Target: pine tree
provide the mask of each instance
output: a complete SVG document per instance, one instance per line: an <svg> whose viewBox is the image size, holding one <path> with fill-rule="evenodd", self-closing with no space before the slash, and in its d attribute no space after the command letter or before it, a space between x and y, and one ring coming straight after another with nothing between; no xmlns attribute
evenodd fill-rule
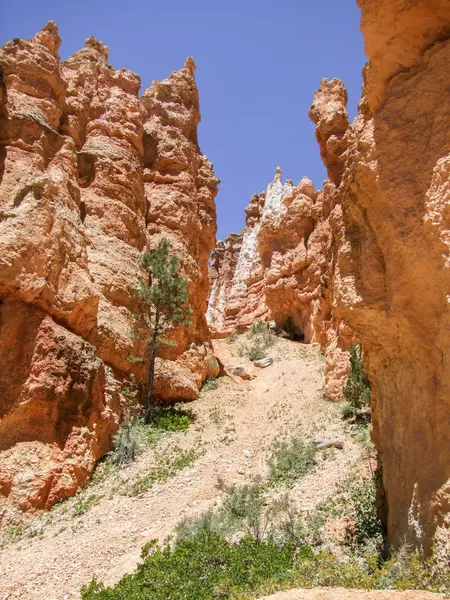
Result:
<svg viewBox="0 0 450 600"><path fill-rule="evenodd" d="M140 268L148 272L148 280L141 279L135 289L136 296L140 298L142 311L141 317L145 328L140 330L145 332L149 349L148 376L148 384L146 398L146 404L145 423L149 422L151 418L152 398L155 373L155 362L157 354L157 350L161 343L170 343L164 337L172 328L178 325L188 326L191 322L191 308L186 305L189 298L188 283L179 273L180 262L177 257L172 254L169 240L163 239L156 250L147 250L141 255Z"/></svg>

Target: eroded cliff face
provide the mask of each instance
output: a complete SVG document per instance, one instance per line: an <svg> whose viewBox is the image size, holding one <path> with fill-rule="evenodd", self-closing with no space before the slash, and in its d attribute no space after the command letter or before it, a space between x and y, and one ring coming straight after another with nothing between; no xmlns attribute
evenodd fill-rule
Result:
<svg viewBox="0 0 450 600"><path fill-rule="evenodd" d="M281 323L288 315L306 341L318 341L327 357L327 398L339 398L348 369L347 348L359 339L364 345L366 367L372 384L372 438L378 450L384 491L383 510L389 542L395 549L405 543L426 552L432 551L448 560L450 549L450 314L449 310L450 264L450 4L442 0L408 2L359 0L368 61L364 71L364 85L357 118L350 126L346 110L347 95L342 82L323 80L310 108L310 116L316 124L316 135L329 178L321 191L315 193L309 181L303 181L283 198L281 211L259 219L252 270L261 274L264 317ZM228 332L241 323L233 314L226 323ZM220 309L227 315L226 293ZM244 305L249 285L240 298ZM220 275L215 285L220 288Z"/></svg>
<svg viewBox="0 0 450 600"><path fill-rule="evenodd" d="M212 286L208 307L207 318L213 336L222 337L250 326L255 320L266 319L270 317L266 301L264 285L264 274L258 247L258 239L262 224L266 218L279 216L285 209L283 200L292 190L292 182L282 183L281 170L278 168L274 179L263 193L254 195L245 210L246 216L246 226L240 234L232 234L213 251L210 266L210 277Z"/></svg>
<svg viewBox="0 0 450 600"><path fill-rule="evenodd" d="M364 72L364 87L359 114L353 126L355 139L349 153L338 194L343 213L344 230L338 249L338 272L335 281L335 298L339 311L363 342L369 375L372 385L373 439L379 451L386 497L385 515L389 540L395 547L405 542L429 551L434 540L436 552L444 556L450 550L449 521L450 475L450 317L449 306L450 272L449 250L450 238L450 5L443 1L393 2L386 0L376 3L360 0L363 31L369 60Z"/></svg>
<svg viewBox="0 0 450 600"><path fill-rule="evenodd" d="M163 82L154 82L139 100L140 77L126 69L116 70L108 64L108 48L93 38L65 62L60 62L58 52L60 41L55 23L51 22L31 40L12 40L0 49L0 351L2 366L0 374L0 493L22 509L48 507L86 483L98 459L108 451L121 418L122 390L134 376L136 383L145 383L146 369L128 357L144 352L144 343L134 338L136 306L133 289L139 275L138 256L145 247L153 247L164 237L170 239L190 285L193 325L187 332L174 332L175 345L158 362L156 392L162 400L193 399L205 375L218 372L211 353L205 318L208 291L207 260L215 238L215 197L217 181L208 160L200 153L195 134L200 117L193 59Z"/></svg>
<svg viewBox="0 0 450 600"><path fill-rule="evenodd" d="M336 186L328 181L324 189L316 192L311 181L305 176L296 187L289 180L283 186L280 169L264 194L255 195L246 209L247 227L239 236L233 234L213 252L210 269L212 288L207 315L213 336L222 337L249 326L257 320L273 321L280 330L289 318L299 339L318 343L324 351L326 359L326 384L323 396L336 401L342 397L342 388L349 370L348 349L355 337L338 316L333 300L333 288L336 251L333 232L341 227L339 209L335 209ZM318 103L317 114L322 106L327 108L327 116L331 112L328 105ZM333 86L343 90L342 83L334 79ZM329 123L329 130L334 131Z"/></svg>

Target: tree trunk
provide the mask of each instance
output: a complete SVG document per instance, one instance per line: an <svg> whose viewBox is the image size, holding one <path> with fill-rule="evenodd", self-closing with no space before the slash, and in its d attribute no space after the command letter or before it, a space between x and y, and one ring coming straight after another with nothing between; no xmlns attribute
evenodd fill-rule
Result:
<svg viewBox="0 0 450 600"><path fill-rule="evenodd" d="M145 423L149 425L151 418L151 404L154 380L155 370L155 365L157 344L159 331L159 327L160 311L158 306L156 310L155 319L155 325L153 331L151 346L151 353L149 361L148 374L148 380L147 397L145 419Z"/></svg>

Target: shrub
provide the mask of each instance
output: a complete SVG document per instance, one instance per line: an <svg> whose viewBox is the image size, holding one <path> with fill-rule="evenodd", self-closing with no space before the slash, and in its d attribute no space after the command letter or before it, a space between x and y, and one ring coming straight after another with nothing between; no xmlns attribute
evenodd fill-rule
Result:
<svg viewBox="0 0 450 600"><path fill-rule="evenodd" d="M307 588L316 587L341 587L346 588L369 589L373 588L376 583L376 575L365 565L361 565L353 559L344 563L339 561L329 550L322 551L315 553L309 546L305 546L298 552L294 570L293 582L295 582L295 586Z"/></svg>
<svg viewBox="0 0 450 600"><path fill-rule="evenodd" d="M266 508L266 491L261 478L255 478L251 483L238 486L235 485L223 488L226 494L224 501L219 512L219 518L222 524L221 529L233 533L240 531L253 536L257 541L261 541L264 537L271 520L271 516Z"/></svg>
<svg viewBox="0 0 450 600"><path fill-rule="evenodd" d="M141 561L134 573L124 576L115 587L107 588L94 580L80 591L82 600L220 600L255 597L284 588L340 587L362 589L426 589L444 593L450 590L449 568L437 569L432 562L421 562L416 554L394 557L380 568L375 556L348 559L344 562L340 561L328 550L315 552L307 545L297 547L290 543L278 543L272 540L257 541L250 534L233 544L220 535L205 528L187 539L180 539L172 548L167 542L160 546L156 540L152 540L143 546Z"/></svg>
<svg viewBox="0 0 450 600"><path fill-rule="evenodd" d="M142 438L141 424L138 419L125 419L118 431L113 438L113 449L110 455L110 459L113 464L117 466L123 466L129 464L134 461L137 455Z"/></svg>
<svg viewBox="0 0 450 600"><path fill-rule="evenodd" d="M176 447L171 455L161 455L155 457L155 465L137 479L129 491L129 495L138 495L150 489L156 483L164 483L171 477L175 475L180 471L189 466L199 457L199 453L193 449L187 451L180 448Z"/></svg>
<svg viewBox="0 0 450 600"><path fill-rule="evenodd" d="M208 376L204 381L201 387L202 391L210 391L214 390L218 388L218 383L216 378Z"/></svg>
<svg viewBox="0 0 450 600"><path fill-rule="evenodd" d="M164 407L152 406L150 416L151 422L147 425L141 417L130 418L126 417L113 439L113 449L109 454L109 460L113 465L121 467L132 463L136 458L142 447L150 445L157 441L161 431L183 431L188 428L193 419L192 413L187 410L182 410L175 407Z"/></svg>
<svg viewBox="0 0 450 600"><path fill-rule="evenodd" d="M106 588L101 584L93 581L82 589L82 600L159 600L163 599L178 600L194 599L199 600L225 599L258 589L267 581L283 581L289 577L293 564L293 550L289 547L282 547L270 542L257 543L251 536L246 536L236 544L231 544L222 537L212 533L202 532L192 540L182 540L172 550L168 544L161 546L154 543L148 545L148 552L134 574L125 576L115 588Z"/></svg>
<svg viewBox="0 0 450 600"><path fill-rule="evenodd" d="M342 403L340 407L341 413L342 418L346 420L352 418L354 415L354 407L348 402L346 401Z"/></svg>
<svg viewBox="0 0 450 600"><path fill-rule="evenodd" d="M271 455L268 460L269 474L269 478L272 484L284 483L291 484L311 471L316 464L316 446L312 444L305 444L299 437L276 442Z"/></svg>
<svg viewBox="0 0 450 600"><path fill-rule="evenodd" d="M184 540L193 540L202 533L210 534L214 533L219 534L222 528L217 514L211 509L195 517L191 518L187 517L182 520L175 528L176 542L178 543Z"/></svg>
<svg viewBox="0 0 450 600"><path fill-rule="evenodd" d="M266 357L267 355L267 348L263 345L260 343L256 343L250 347L248 351L248 359L253 362L253 361L260 360Z"/></svg>
<svg viewBox="0 0 450 600"><path fill-rule="evenodd" d="M345 409L344 413L350 415L350 406L352 411L352 416L355 417L359 409L370 405L370 384L362 363L362 346L360 343L358 346L352 345L350 348L350 360L351 368L345 385L343 389L343 394L349 406Z"/></svg>
<svg viewBox="0 0 450 600"><path fill-rule="evenodd" d="M351 546L356 550L365 552L368 548L380 551L383 541L383 530L381 522L378 515L376 500L376 477L370 479L363 479L359 482L353 483L350 493L351 515L354 520L354 524L347 529L346 536L346 543Z"/></svg>
<svg viewBox="0 0 450 600"><path fill-rule="evenodd" d="M154 429L166 431L182 431L186 430L194 419L193 414L190 410L186 410L171 406L167 407L161 406L152 407L150 417L151 425Z"/></svg>
<svg viewBox="0 0 450 600"><path fill-rule="evenodd" d="M255 335L265 333L268 331L268 326L266 322L262 321L258 321L254 323L253 323L250 330L252 335Z"/></svg>
<svg viewBox="0 0 450 600"><path fill-rule="evenodd" d="M92 494L87 497L78 499L74 506L74 509L72 513L72 517L79 517L86 513L88 510L100 502L101 496L94 494Z"/></svg>
<svg viewBox="0 0 450 600"><path fill-rule="evenodd" d="M424 561L421 559L418 553L409 553L407 548L403 546L397 554L381 566L376 586L379 589L416 590L429 590L434 592L446 594L450 592L450 568L438 564L432 558Z"/></svg>
<svg viewBox="0 0 450 600"><path fill-rule="evenodd" d="M275 344L278 339L266 329L264 333L254 334L253 339L249 345L245 344L241 346L239 352L240 356L246 356L251 361L260 360L266 357L268 349Z"/></svg>

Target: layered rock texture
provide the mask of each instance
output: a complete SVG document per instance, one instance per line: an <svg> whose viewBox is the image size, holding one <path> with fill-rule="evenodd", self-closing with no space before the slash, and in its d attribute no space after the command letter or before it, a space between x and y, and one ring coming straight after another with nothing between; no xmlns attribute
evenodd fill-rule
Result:
<svg viewBox="0 0 450 600"><path fill-rule="evenodd" d="M363 341L366 365L372 385L372 436L378 450L384 491L380 495L389 541L396 548L406 543L425 551L448 557L450 550L450 257L450 4L444 0L405 2L401 0L359 0L368 61L364 71L363 93L356 120L350 126L346 110L347 95L342 82L323 80L310 108L310 116L316 124L316 134L329 179L317 194L306 179L283 196L277 212L254 218L241 237L255 240L245 248L229 240L214 254L212 276L215 293L210 299L209 318L217 336L259 318L275 319L278 325L290 316L298 332L307 341L318 341L327 356L327 398L338 398L348 367L346 351L353 341ZM245 301L257 281L261 313L256 313L253 303ZM239 285L240 308L235 310L231 298ZM248 260L253 263L240 276L237 265Z"/></svg>
<svg viewBox="0 0 450 600"><path fill-rule="evenodd" d="M254 195L246 209L246 228L239 234L232 233L224 242L220 242L212 254L210 266L211 291L209 301L207 317L213 336L221 337L248 327L256 320L269 318L269 312L265 297L264 276L258 248L258 239L263 221L271 216L275 217L284 211L283 199L289 194L292 188L292 182L283 185L281 178L281 170L277 167L277 173L265 192Z"/></svg>
<svg viewBox="0 0 450 600"><path fill-rule="evenodd" d="M200 117L193 59L163 82L154 82L139 100L140 78L126 69L116 70L108 64L108 48L93 38L65 62L60 62L58 51L60 41L55 23L51 22L31 40L14 39L0 50L0 354L0 493L23 510L48 507L86 483L98 459L108 451L121 418L122 393L132 382L145 385L146 369L128 357L146 352L144 343L136 339L134 311L138 310L133 290L139 275L139 253L146 247L155 247L162 238L168 238L182 262L182 270L189 282L194 321L188 330L173 332L176 343L158 360L156 394L164 401L195 398L204 377L218 373L211 351L205 317L208 291L207 260L215 239L215 197L217 184L210 162L201 154L197 141L197 127Z"/></svg>
<svg viewBox="0 0 450 600"><path fill-rule="evenodd" d="M247 226L240 235L231 234L224 243L219 244L212 255L210 273L212 286L207 316L214 337L222 337L245 328L258 320L274 321L277 328L283 328L288 321L298 339L319 343L325 354L327 363L325 397L335 400L342 398L342 387L349 369L348 349L355 337L339 317L333 301L333 288L336 250L333 228L340 228L334 221L340 218L340 213L335 214L333 200L336 188L330 181L323 190L316 192L311 181L304 177L296 187L289 181L282 185L281 170L277 169L275 177L264 193L253 196L246 210ZM341 83L334 80L333 85L341 91L345 91ZM346 112L344 103L340 108Z"/></svg>

